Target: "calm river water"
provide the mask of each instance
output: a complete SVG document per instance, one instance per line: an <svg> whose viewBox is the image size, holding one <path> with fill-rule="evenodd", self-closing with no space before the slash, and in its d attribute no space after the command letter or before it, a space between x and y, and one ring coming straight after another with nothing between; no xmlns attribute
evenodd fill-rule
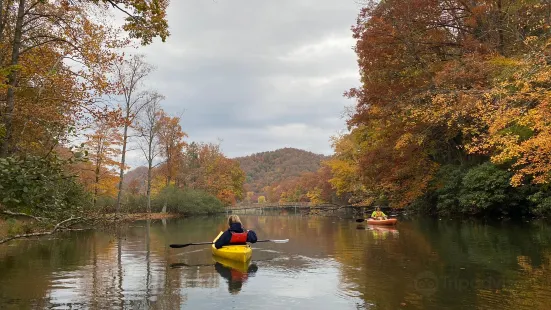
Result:
<svg viewBox="0 0 551 310"><path fill-rule="evenodd" d="M264 309L551 309L551 225L537 222L487 224L477 221L422 219L402 219L394 229L359 225L350 219L293 215L240 215L245 226L256 231L260 239L291 239L287 244L259 243L253 245L252 265L244 266L214 261L209 246L192 246L181 249L170 249L167 244L210 241L225 227L225 216L136 222L118 227L118 232L86 231L61 234L48 239L21 240L0 246L0 309Z"/></svg>

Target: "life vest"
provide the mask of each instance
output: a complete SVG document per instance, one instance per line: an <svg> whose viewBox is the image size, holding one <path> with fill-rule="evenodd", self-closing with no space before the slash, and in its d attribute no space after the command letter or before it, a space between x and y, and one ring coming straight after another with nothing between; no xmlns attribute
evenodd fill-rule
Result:
<svg viewBox="0 0 551 310"><path fill-rule="evenodd" d="M248 279L248 274L246 273L241 272L232 268L231 269L231 279L235 281L244 281Z"/></svg>
<svg viewBox="0 0 551 310"><path fill-rule="evenodd" d="M230 244L245 244L247 241L248 231L244 231L243 233L238 233L231 231L231 235Z"/></svg>

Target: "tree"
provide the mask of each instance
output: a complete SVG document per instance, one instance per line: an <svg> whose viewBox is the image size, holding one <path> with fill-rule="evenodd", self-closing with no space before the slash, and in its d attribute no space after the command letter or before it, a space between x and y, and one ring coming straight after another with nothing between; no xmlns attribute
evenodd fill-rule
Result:
<svg viewBox="0 0 551 310"><path fill-rule="evenodd" d="M18 115L16 97L21 86L27 86L20 80L28 73L31 63L37 63L49 73L50 77L57 76L59 72L69 72L72 78L78 77L79 83L72 86L82 88L74 100L78 100L82 104L90 104L94 92L103 93L106 89L106 74L116 57L114 50L127 44L126 40L119 40L115 28L103 23L92 13L94 9L107 10L112 7L125 12L129 15L123 29L129 32L130 37L141 39L142 44L149 44L153 37L159 36L164 40L169 35L165 18L168 1L164 0L149 1L139 0L115 1L108 0L66 1L20 0L16 1L0 1L0 76L5 76L7 81L0 80L0 85L5 84L5 104L1 112L1 131L0 155L6 156L15 151L14 124ZM45 50L55 54L55 61L48 63L36 61L35 57L41 58ZM74 61L79 66L65 66L63 61ZM29 74L35 78L33 86L39 85L42 81L36 79L37 75ZM121 6L133 9L132 14L125 10ZM44 100L37 97L35 101Z"/></svg>
<svg viewBox="0 0 551 310"><path fill-rule="evenodd" d="M94 132L90 134L86 135L87 139L86 146L88 150L88 159L92 162L93 174L93 206L96 207L97 198L99 194L101 183L104 177L111 177L111 168L119 165L115 158L120 154L120 150L121 136L119 130L121 119L120 114L120 110L106 113L101 117L97 119Z"/></svg>
<svg viewBox="0 0 551 310"><path fill-rule="evenodd" d="M259 196L258 199L258 203L266 203L266 199L265 196Z"/></svg>
<svg viewBox="0 0 551 310"><path fill-rule="evenodd" d="M488 124L481 115L480 105L493 101L489 106L493 108L500 99L490 91L512 69L511 56L532 52L534 45L523 42L533 36L544 42L548 37L550 1L480 0L476 1L390 0L386 1L369 1L363 9L353 30L361 76L361 86L350 90L346 95L357 100L356 111L349 117L348 124L357 141L356 157L350 162L352 166L340 165L342 173L347 169L355 174L367 191L387 197L392 205L405 206L427 193L431 181L442 165L471 165L484 161L487 154L467 150L473 140L480 141L479 134L487 131ZM333 164L346 164L341 161Z"/></svg>
<svg viewBox="0 0 551 310"><path fill-rule="evenodd" d="M160 153L159 146L158 134L160 126L161 117L163 112L160 106L160 101L165 98L158 93L152 92L147 94L144 107L140 114L137 129L141 140L140 143L140 147L148 163L147 184L146 192L147 198L147 212L151 213L151 189L153 162Z"/></svg>
<svg viewBox="0 0 551 310"><path fill-rule="evenodd" d="M187 145L183 139L188 135L182 131L180 124L180 118L176 117L171 117L162 112L160 117L159 126L157 134L159 139L161 154L165 159L163 170L166 176L166 185L169 186L173 178L179 173L180 168L182 150Z"/></svg>
<svg viewBox="0 0 551 310"><path fill-rule="evenodd" d="M219 145L193 142L186 147L186 151L183 155L182 170L179 177L181 186L196 189L204 190L215 196L227 205L232 204L243 198L244 194L243 184L245 180L245 175L238 162L234 160L226 158L221 151Z"/></svg>
<svg viewBox="0 0 551 310"><path fill-rule="evenodd" d="M123 99L121 106L123 117L123 125L122 146L119 178L120 176L116 207L116 212L119 214L122 195L123 187L126 153L129 134L129 128L135 125L135 118L148 103L147 98L149 92L141 90L144 81L154 68L146 63L143 56L137 55L116 65L116 84L118 88L118 92L122 95Z"/></svg>

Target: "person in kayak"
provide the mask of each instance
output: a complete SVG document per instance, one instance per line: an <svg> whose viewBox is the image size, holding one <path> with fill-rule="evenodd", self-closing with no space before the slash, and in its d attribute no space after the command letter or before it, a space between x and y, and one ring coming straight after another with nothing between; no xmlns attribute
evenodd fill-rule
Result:
<svg viewBox="0 0 551 310"><path fill-rule="evenodd" d="M376 210L372 213L371 218L378 220L386 220L387 218L387 217L380 209L380 207L376 207Z"/></svg>
<svg viewBox="0 0 551 310"><path fill-rule="evenodd" d="M234 245L245 244L248 242L252 243L256 243L257 239L256 233L251 230L247 230L243 229L242 224L240 218L236 215L229 215L228 221L229 229L222 234L215 243L215 247L218 249L226 245Z"/></svg>

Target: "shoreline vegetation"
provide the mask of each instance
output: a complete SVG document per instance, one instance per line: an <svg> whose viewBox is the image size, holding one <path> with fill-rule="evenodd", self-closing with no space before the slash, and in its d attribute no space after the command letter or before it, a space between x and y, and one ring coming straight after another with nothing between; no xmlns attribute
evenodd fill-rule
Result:
<svg viewBox="0 0 551 310"><path fill-rule="evenodd" d="M540 0L522 2L509 7L456 2L394 0L365 2L352 30L361 78L358 85L344 94L355 101L355 108L346 111L348 132L331 138L334 154L328 157L290 148L233 159L224 155L219 144L191 141L182 129L180 117L170 115L160 107L164 96L151 88L148 79L154 69L143 55L123 55L120 51L138 42L148 46L157 37L164 42L169 35L165 0L152 7L129 2L129 9L137 15L121 28L118 23L99 23L95 14L113 15L107 1L73 1L70 6L58 1L0 2L0 97L5 98L0 117L0 211L6 235L51 234L108 221L111 213L129 214L126 220L143 218L143 213L195 215L211 215L239 202L308 202L312 204L386 206L411 212L445 217L470 216L498 218L551 216L551 84L551 2ZM131 170L126 161L127 149L140 148L148 165ZM75 60L83 66L73 66L64 60ZM41 29L38 35L27 29ZM60 20L66 30L59 32Z"/></svg>
<svg viewBox="0 0 551 310"><path fill-rule="evenodd" d="M44 219L21 213L16 213L8 212L4 213L0 212L0 245L16 239L35 237L49 235L59 232L68 231L77 231L95 229L110 224L124 222L131 222L145 220L159 220L185 217L187 216L179 213L164 213L160 212L154 213L131 213L123 214L109 213L86 217L80 217L76 218L72 217L55 224L44 224Z"/></svg>

